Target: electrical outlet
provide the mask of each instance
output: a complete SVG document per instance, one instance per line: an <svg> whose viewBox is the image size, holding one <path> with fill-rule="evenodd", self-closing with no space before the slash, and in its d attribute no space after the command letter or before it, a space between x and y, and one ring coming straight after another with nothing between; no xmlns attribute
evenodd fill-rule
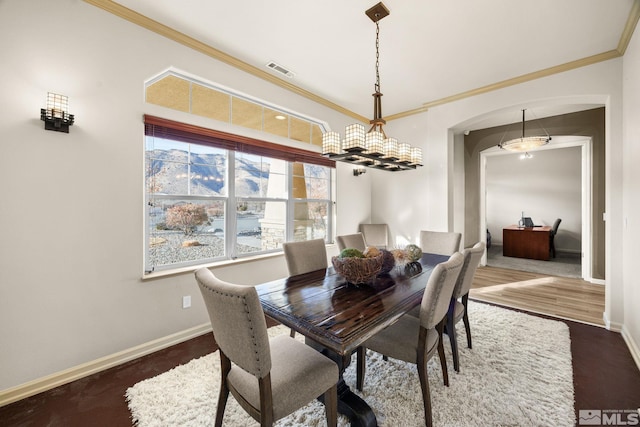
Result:
<svg viewBox="0 0 640 427"><path fill-rule="evenodd" d="M191 306L191 296L189 295L187 296L183 296L182 299L182 307L183 309L190 308Z"/></svg>

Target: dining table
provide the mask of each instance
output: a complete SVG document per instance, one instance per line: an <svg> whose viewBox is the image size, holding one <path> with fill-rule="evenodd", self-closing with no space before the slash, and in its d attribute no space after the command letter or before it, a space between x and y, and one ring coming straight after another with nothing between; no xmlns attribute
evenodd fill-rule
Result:
<svg viewBox="0 0 640 427"><path fill-rule="evenodd" d="M337 363L340 373L338 385L338 411L349 418L351 426L377 426L374 410L344 382L343 372L350 365L352 352L369 338L396 321L413 308L419 305L430 275L437 264L448 260L450 256L424 253L418 261L402 265L397 265L388 273L380 274L365 284L353 284L348 282L331 267L303 274L280 279L257 285L256 289L266 315L300 334L304 335L306 344L318 350Z"/></svg>

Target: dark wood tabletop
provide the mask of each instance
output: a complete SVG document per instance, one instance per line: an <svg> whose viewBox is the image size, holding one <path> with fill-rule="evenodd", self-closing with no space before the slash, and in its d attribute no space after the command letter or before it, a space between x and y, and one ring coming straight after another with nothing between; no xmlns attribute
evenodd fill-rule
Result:
<svg viewBox="0 0 640 427"><path fill-rule="evenodd" d="M412 308L420 304L425 287L432 271L438 263L446 261L448 256L429 254L423 254L419 268L395 268L388 274L380 275L369 284L363 285L354 285L347 282L331 268L269 282L256 287L265 313L272 318L287 326L340 355L348 355L367 339L394 322Z"/></svg>

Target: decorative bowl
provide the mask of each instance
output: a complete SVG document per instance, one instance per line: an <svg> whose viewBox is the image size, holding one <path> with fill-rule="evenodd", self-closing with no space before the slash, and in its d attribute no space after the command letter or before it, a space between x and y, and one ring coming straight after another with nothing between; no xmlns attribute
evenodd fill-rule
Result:
<svg viewBox="0 0 640 427"><path fill-rule="evenodd" d="M381 271L383 260L383 255L381 254L375 257L366 258L350 257L341 258L337 256L332 257L332 263L336 272L345 278L347 282L354 284L364 284L373 280Z"/></svg>

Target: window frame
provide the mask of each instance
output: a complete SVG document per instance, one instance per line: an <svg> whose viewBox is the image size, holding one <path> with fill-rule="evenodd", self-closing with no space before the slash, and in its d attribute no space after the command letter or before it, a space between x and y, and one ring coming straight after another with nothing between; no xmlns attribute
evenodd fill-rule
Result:
<svg viewBox="0 0 640 427"><path fill-rule="evenodd" d="M319 153L196 126L153 116L144 115L145 133L145 170L146 168L147 137L155 137L184 143L215 147L226 151L226 196L186 195L163 195L155 196L162 199L223 201L225 207L224 230L224 255L218 257L179 262L161 265L151 265L150 248L151 230L149 226L150 212L150 198L153 194L149 187L145 175L144 194L145 207L144 248L144 274L149 274L222 261L250 258L249 257L282 252L282 247L246 253L237 253L237 226L237 207L239 202L247 201L266 202L281 202L285 204L285 217L284 242L294 240L294 211L296 203L326 203L328 220L326 226L324 241L329 244L332 240L335 214L335 161L325 158ZM259 197L236 197L235 168L236 153L239 152L274 159L286 161L287 198ZM293 183L294 179L293 166L296 163L315 165L329 168L327 182L327 199L293 198Z"/></svg>

